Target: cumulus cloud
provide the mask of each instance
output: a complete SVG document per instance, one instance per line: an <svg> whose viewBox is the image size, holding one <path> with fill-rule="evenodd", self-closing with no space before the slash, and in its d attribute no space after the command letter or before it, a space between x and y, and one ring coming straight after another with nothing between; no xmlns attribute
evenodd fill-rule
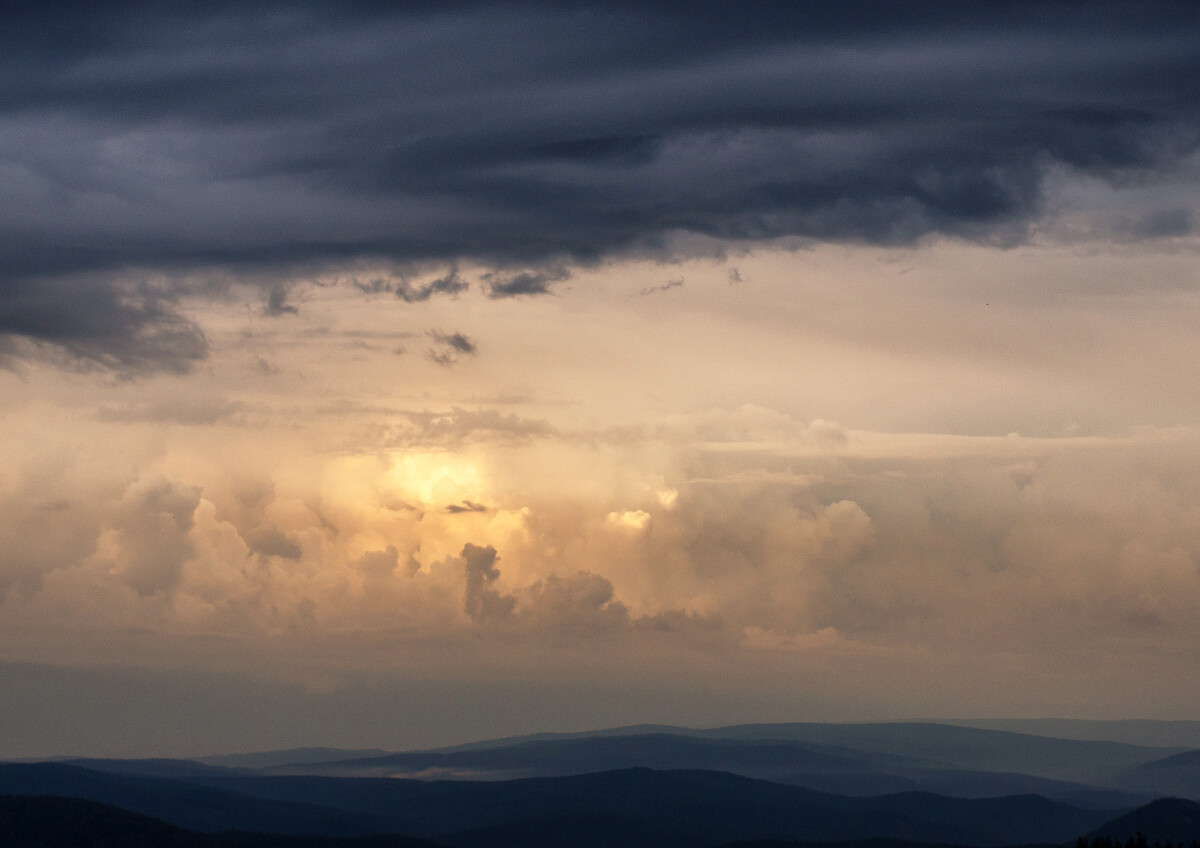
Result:
<svg viewBox="0 0 1200 848"><path fill-rule="evenodd" d="M525 590L524 611L540 626L563 630L575 630L589 632L614 629L629 623L629 609L616 598L613 583L602 576L587 572L579 572L566 577L551 574L533 584Z"/></svg>
<svg viewBox="0 0 1200 848"><path fill-rule="evenodd" d="M389 578L395 573L399 563L399 552L394 545L388 545L386 549L366 552L357 561L358 568L365 574L371 577L383 579Z"/></svg>
<svg viewBox="0 0 1200 848"><path fill-rule="evenodd" d="M649 527L651 520L651 516L648 512L641 510L622 510L608 513L606 519L609 524L626 531L641 532Z"/></svg>
<svg viewBox="0 0 1200 848"><path fill-rule="evenodd" d="M432 644L519 664L532 644L567 653L602 638L619 666L636 670L662 647L702 651L708 661L739 665L819 657L910 656L926 663L1003 655L1043 670L1074 656L1113 673L1112 658L1130 654L1162 673L1194 644L1200 591L1200 459L1194 432L1145 431L1117 439L935 436L853 431L835 452L813 445L815 425L758 409L698 415L666 441L650 430L641 446L622 445L621 481L595 482L598 447L553 437L469 443L462 453L434 444L323 457L277 475L253 476L240 453L224 464L123 455L118 465L138 468L134 484L117 481L105 458L56 448L40 459L10 454L0 465L0 632L10 656L68 659L84 648L149 663L162 642L193 639L187 656L213 656L212 633L245 649L242 654L317 663L302 646L319 635L330 663L414 664ZM47 631L89 635L84 647L77 635L46 644ZM560 480L589 485L564 498ZM538 486L549 467L557 477L550 489ZM112 422L84 421L98 433ZM11 438L13 414L0 423Z"/></svg>
<svg viewBox="0 0 1200 848"><path fill-rule="evenodd" d="M482 547L467 542L460 555L465 572L466 586L464 597L464 610L471 619L477 622L492 620L505 620L511 617L517 601L512 596L501 593L492 586L500 578L500 572L495 564L498 558L496 549L492 546Z"/></svg>
<svg viewBox="0 0 1200 848"><path fill-rule="evenodd" d="M114 556L114 573L123 581L143 595L172 590L180 583L184 564L194 555L195 549L189 534L194 525L194 514L200 502L200 489L165 479L158 479L136 484L127 492L118 508L114 522L116 549Z"/></svg>
<svg viewBox="0 0 1200 848"><path fill-rule="evenodd" d="M274 556L291 560L298 560L302 555L302 549L295 539L290 537L275 527L259 527L245 534L244 539L249 548L256 553L263 557Z"/></svg>

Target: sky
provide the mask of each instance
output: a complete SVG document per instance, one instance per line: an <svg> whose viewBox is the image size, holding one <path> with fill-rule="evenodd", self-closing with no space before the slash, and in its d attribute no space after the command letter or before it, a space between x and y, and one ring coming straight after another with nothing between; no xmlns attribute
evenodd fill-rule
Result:
<svg viewBox="0 0 1200 848"><path fill-rule="evenodd" d="M1190 3L854 3L365 3L51 4L7 9L0 37L0 715L0 756L201 754L307 745L419 748L508 734L657 722L681 724L956 717L1200 718L1200 73L1200 8Z"/></svg>

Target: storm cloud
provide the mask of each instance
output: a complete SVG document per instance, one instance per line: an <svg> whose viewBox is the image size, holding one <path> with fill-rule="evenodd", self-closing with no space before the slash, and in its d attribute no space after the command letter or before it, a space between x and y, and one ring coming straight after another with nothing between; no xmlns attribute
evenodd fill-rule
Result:
<svg viewBox="0 0 1200 848"><path fill-rule="evenodd" d="M124 371L183 370L206 354L204 337L175 307L171 291L131 296L120 287L131 273L309 271L353 260L475 262L497 269L488 289L494 297L543 294L567 273L520 270L585 263L630 250L667 250L676 234L750 241L782 237L901 245L934 234L1005 243L1020 242L1046 212L1048 174L1172 181L1189 171L1200 118L1200 8L1186 3L1122 4L922 3L772 4L741 16L722 3L407 5L313 3L154 7L137 4L58 4L8 12L0 43L0 178L6 200L0 219L0 334L52 345L71 359ZM1133 236L1178 232L1192 211L1174 204ZM430 284L397 291L404 301L457 293L463 284L453 273ZM268 312L290 313L283 288L268 288Z"/></svg>

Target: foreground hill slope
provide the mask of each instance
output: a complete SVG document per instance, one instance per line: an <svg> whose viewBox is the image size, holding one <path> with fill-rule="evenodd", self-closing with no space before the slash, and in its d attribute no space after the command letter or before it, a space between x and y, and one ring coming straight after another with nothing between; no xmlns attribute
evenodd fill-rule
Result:
<svg viewBox="0 0 1200 848"><path fill-rule="evenodd" d="M681 830L610 815L580 814L539 818L450 833L437 842L396 835L353 837L311 837L245 832L202 833L174 826L157 819L88 800L61 797L0 795L0 843L7 848L486 848L549 848L566 845L572 848L681 848L705 844L718 848L954 848L943 844L880 838L823 843L790 839L751 838L721 843L692 826ZM1163 799L1112 821L1091 834L1093 844L1138 833L1149 834L1151 841L1167 838L1184 845L1200 830L1200 805L1176 799Z"/></svg>
<svg viewBox="0 0 1200 848"><path fill-rule="evenodd" d="M0 796L0 843L7 848L440 848L433 843L397 835L391 836L334 838L324 837L302 837L257 833L232 833L206 834L177 827L151 817L126 811L113 806L80 799L42 796Z"/></svg>
<svg viewBox="0 0 1200 848"><path fill-rule="evenodd" d="M267 799L176 779L110 774L61 763L10 764L0 764L0 794L30 796L57 796L95 801L157 818L175 825L197 831L248 830L309 836L345 836L389 832L406 832L406 822L393 816L341 810L315 802L311 803Z"/></svg>
<svg viewBox="0 0 1200 848"><path fill-rule="evenodd" d="M1175 843L1189 843L1200 840L1200 803L1181 798L1163 798L1137 809L1106 824L1089 834L1089 838L1108 838L1116 840L1123 840L1133 837L1144 836L1151 842L1168 840Z"/></svg>
<svg viewBox="0 0 1200 848"><path fill-rule="evenodd" d="M154 816L175 825L208 832L232 829L329 836L399 833L440 841L470 832L555 820L583 823L604 820L625 822L631 830L684 834L696 845L713 845L752 838L782 838L821 842L882 837L915 841L979 845L1062 842L1091 831L1122 812L1084 809L1032 795L987 799L958 799L923 793L907 793L868 798L840 796L720 772L629 769L585 775L508 781L422 781L395 779L198 775L187 780L106 774L64 764L0 765L0 792L25 795L46 794L85 798Z"/></svg>
<svg viewBox="0 0 1200 848"><path fill-rule="evenodd" d="M801 848L946 848L950 846L1059 845L1073 843L1083 833L1089 840L1123 840L1139 834L1184 845L1200 838L1200 804L1182 799L1162 799L1096 824L1093 811L1071 810L1042 798L1016 797L967 801L914 792L863 800L829 795L707 771L666 773L637 769L569 778L483 783L297 778L242 778L286 795L336 789L331 806L355 801L360 809L401 801L412 822L430 834L382 834L339 837L240 831L201 832L111 805L79 798L0 794L0 843L6 848L548 848L552 846L646 848ZM127 784L122 787L134 793L129 803L144 803L151 786ZM218 797L196 786L198 800L211 801ZM250 809L256 799L247 797L240 810ZM147 784L173 783L163 779L146 779ZM76 787L87 784L76 775Z"/></svg>

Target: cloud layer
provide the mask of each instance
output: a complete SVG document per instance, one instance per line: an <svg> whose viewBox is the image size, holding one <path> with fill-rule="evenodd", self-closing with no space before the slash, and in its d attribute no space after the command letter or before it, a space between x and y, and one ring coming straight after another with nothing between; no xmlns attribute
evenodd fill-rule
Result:
<svg viewBox="0 0 1200 848"><path fill-rule="evenodd" d="M1192 3L988 4L917 3L857 2L829 12L809 4L778 4L738 16L721 3L437 5L220 4L147 10L137 3L16 11L0 36L0 175L8 211L0 214L0 333L52 344L73 357L122 369L183 368L204 355L203 339L172 305L173 287L154 297L121 289L130 269L291 269L294 274L366 257L398 262L471 259L505 268L487 282L493 297L541 294L567 273L562 266L636 248L654 249L678 232L745 241L781 237L894 244L937 233L1010 243L1024 238L1044 210L1046 175L1061 172L1112 180L1179 179L1196 142L1200 15ZM1151 201L1149 211L1126 219L1125 231L1142 238L1187 234L1194 218L1186 204ZM394 289L407 302L462 290L454 271L430 283ZM269 283L268 311L287 314L286 290Z"/></svg>

